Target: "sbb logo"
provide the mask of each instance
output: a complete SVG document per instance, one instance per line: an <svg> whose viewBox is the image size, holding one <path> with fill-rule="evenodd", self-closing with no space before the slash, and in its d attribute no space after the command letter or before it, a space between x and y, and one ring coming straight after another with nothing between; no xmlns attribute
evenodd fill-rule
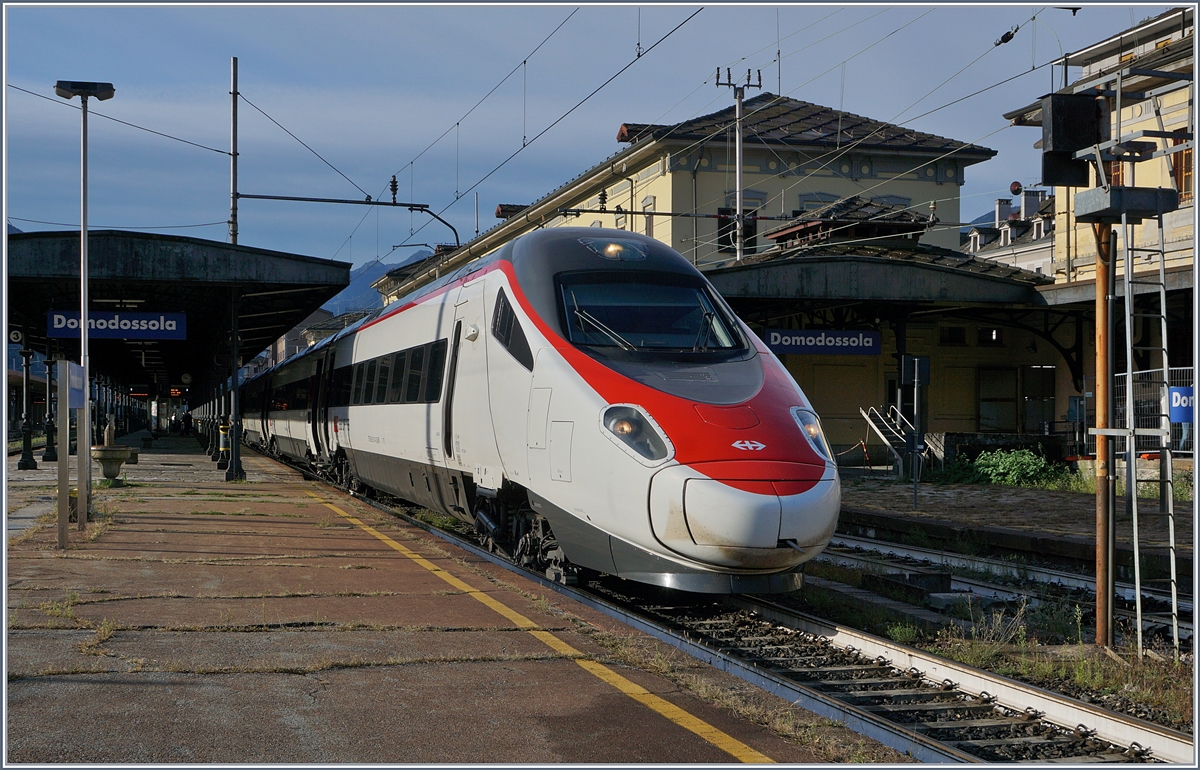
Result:
<svg viewBox="0 0 1200 770"><path fill-rule="evenodd" d="M765 449L765 445L759 442L750 440L740 440L732 444L733 447L742 450L757 451Z"/></svg>

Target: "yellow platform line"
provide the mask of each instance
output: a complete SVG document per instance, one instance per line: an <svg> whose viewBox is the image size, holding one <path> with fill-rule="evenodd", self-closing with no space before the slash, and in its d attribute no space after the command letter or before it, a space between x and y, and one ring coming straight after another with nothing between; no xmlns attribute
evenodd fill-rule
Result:
<svg viewBox="0 0 1200 770"><path fill-rule="evenodd" d="M465 593L506 618L555 651L573 658L576 664L596 677L744 763L773 763L773 760L681 708L650 692L601 663L585 659L583 653L550 632L538 629L538 624L484 592L478 590L396 541L310 491L305 492L328 508L457 589Z"/></svg>

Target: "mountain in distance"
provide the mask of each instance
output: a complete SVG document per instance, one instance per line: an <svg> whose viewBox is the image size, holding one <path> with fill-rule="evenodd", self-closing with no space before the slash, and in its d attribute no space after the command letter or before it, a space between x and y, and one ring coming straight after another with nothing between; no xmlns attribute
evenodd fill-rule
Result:
<svg viewBox="0 0 1200 770"><path fill-rule="evenodd" d="M323 305L322 309L329 311L336 316L347 312L374 309L382 306L382 297L376 289L372 288L372 284L387 273L396 268L431 256L432 252L426 249L420 249L399 262L393 263L385 263L380 260L373 261L351 270L349 285Z"/></svg>
<svg viewBox="0 0 1200 770"><path fill-rule="evenodd" d="M995 217L995 213L992 211L983 213L969 222L969 224L960 228L960 231L963 235L969 233L973 226L989 224L994 223Z"/></svg>

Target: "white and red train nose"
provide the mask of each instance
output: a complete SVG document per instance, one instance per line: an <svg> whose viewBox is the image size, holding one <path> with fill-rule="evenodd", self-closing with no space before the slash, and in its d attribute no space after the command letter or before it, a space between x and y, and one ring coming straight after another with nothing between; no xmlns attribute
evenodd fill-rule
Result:
<svg viewBox="0 0 1200 770"><path fill-rule="evenodd" d="M731 461L700 463L670 467L654 475L650 493L650 516L655 537L666 547L679 554L704 563L724 567L765 570L795 566L817 554L828 542L835 530L840 503L840 490L834 466L796 463Z"/></svg>

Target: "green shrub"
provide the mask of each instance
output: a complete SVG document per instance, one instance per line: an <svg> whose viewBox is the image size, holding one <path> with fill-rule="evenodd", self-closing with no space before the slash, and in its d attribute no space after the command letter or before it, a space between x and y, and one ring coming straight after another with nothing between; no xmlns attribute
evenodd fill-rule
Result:
<svg viewBox="0 0 1200 770"><path fill-rule="evenodd" d="M1063 466L1049 462L1043 457L1027 449L1007 450L998 449L981 453L973 463L974 469L991 483L1012 486L1045 486L1059 483L1069 471Z"/></svg>

